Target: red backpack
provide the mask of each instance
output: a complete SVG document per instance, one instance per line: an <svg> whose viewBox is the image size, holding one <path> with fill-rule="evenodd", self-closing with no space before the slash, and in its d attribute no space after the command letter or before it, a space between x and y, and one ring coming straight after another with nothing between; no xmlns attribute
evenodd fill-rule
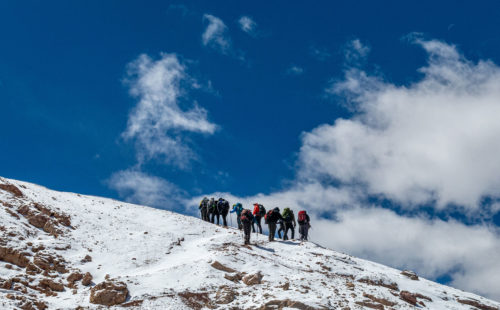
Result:
<svg viewBox="0 0 500 310"><path fill-rule="evenodd" d="M307 219L307 216L306 211L303 210L298 212L298 222L299 224L303 224L306 223Z"/></svg>
<svg viewBox="0 0 500 310"><path fill-rule="evenodd" d="M273 216L273 212L275 212L273 210L269 210L265 215L264 217L266 225L267 224L269 223L269 219Z"/></svg>
<svg viewBox="0 0 500 310"><path fill-rule="evenodd" d="M240 219L243 222L249 222L251 218L251 211L248 209L244 209L241 214Z"/></svg>

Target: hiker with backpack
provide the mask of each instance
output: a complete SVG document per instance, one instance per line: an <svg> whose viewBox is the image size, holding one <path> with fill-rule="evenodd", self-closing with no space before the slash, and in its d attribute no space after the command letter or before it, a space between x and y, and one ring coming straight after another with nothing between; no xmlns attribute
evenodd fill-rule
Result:
<svg viewBox="0 0 500 310"><path fill-rule="evenodd" d="M241 211L241 216L238 218L241 222L243 228L244 234L244 244L246 245L250 245L251 227L254 221L254 217L249 209L245 209Z"/></svg>
<svg viewBox="0 0 500 310"><path fill-rule="evenodd" d="M227 217L229 210L229 202L226 200L222 198L220 198L217 204L217 208L218 212L222 217L223 222L223 226L227 227Z"/></svg>
<svg viewBox="0 0 500 310"><path fill-rule="evenodd" d="M274 237L276 232L276 227L277 223L279 220L283 220L283 218L278 207L277 207L272 210L268 211L265 216L265 221L269 228L269 242L274 241Z"/></svg>
<svg viewBox="0 0 500 310"><path fill-rule="evenodd" d="M282 220L278 220L277 225L279 227L277 231L278 237L282 239L281 234L282 232L284 235L285 230L284 221Z"/></svg>
<svg viewBox="0 0 500 310"><path fill-rule="evenodd" d="M311 226L310 223L310 219L306 211L302 210L303 211L299 211L298 216L299 231L300 235L300 240L303 241L307 241L308 237L308 231Z"/></svg>
<svg viewBox="0 0 500 310"><path fill-rule="evenodd" d="M291 239L294 239L295 230L296 222L295 217L293 211L289 208L285 208L282 215L285 229L284 227L284 240L288 240L288 230L291 230Z"/></svg>
<svg viewBox="0 0 500 310"><path fill-rule="evenodd" d="M200 203L199 208L199 209L201 213L201 219L204 221L209 221L208 216L208 209L209 199L206 197L204 197Z"/></svg>
<svg viewBox="0 0 500 310"><path fill-rule="evenodd" d="M240 230L243 228L241 220L241 214L243 210L243 208L242 204L238 202L239 203L234 204L232 210L231 209L230 213L236 213L237 219L238 229Z"/></svg>
<svg viewBox="0 0 500 310"><path fill-rule="evenodd" d="M217 218L217 225L219 225L219 215L217 203L214 198L211 198L209 205L209 212L211 213L211 217L210 222L213 224L215 224L215 218Z"/></svg>
<svg viewBox="0 0 500 310"><path fill-rule="evenodd" d="M259 233L262 234L262 230L261 221L262 217L264 217L266 213L266 211L263 205L262 204L254 203L253 217L252 230L254 232L256 231L254 225L254 223L256 223L259 230Z"/></svg>

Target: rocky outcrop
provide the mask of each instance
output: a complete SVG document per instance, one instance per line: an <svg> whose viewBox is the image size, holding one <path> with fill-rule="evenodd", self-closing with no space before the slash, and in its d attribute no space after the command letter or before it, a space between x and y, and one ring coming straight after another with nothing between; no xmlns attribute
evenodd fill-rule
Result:
<svg viewBox="0 0 500 310"><path fill-rule="evenodd" d="M479 302L475 300L467 299L457 299L457 302L475 307L475 308L483 310L498 310L498 308L486 305Z"/></svg>
<svg viewBox="0 0 500 310"><path fill-rule="evenodd" d="M417 304L417 300L416 295L407 291L401 291L399 297L400 295L400 298L410 304L415 306Z"/></svg>
<svg viewBox="0 0 500 310"><path fill-rule="evenodd" d="M218 270L230 273L234 273L237 271L233 269L224 265L217 261L215 261L210 265L214 268Z"/></svg>
<svg viewBox="0 0 500 310"><path fill-rule="evenodd" d="M79 281L83 279L83 274L79 272L72 272L67 278L68 283L73 284L77 281Z"/></svg>
<svg viewBox="0 0 500 310"><path fill-rule="evenodd" d="M53 291L61 292L64 291L64 286L62 283L56 282L53 280L45 278L45 279L40 280L39 285L40 286L43 288L48 288Z"/></svg>
<svg viewBox="0 0 500 310"><path fill-rule="evenodd" d="M322 308L318 308L304 304L304 303L287 299L285 300L272 300L266 303L258 309L261 310L281 309L290 308L302 310L319 310L328 309L323 307Z"/></svg>
<svg viewBox="0 0 500 310"><path fill-rule="evenodd" d="M221 287L216 293L216 301L214 301L218 304L228 304L232 302L238 294L239 293L235 291L228 287Z"/></svg>
<svg viewBox="0 0 500 310"><path fill-rule="evenodd" d="M401 272L401 274L411 279L412 280L419 280L419 278L415 272L409 270L405 270Z"/></svg>
<svg viewBox="0 0 500 310"><path fill-rule="evenodd" d="M88 285L92 284L92 279L93 279L92 275L88 272L86 273L85 274L82 279L82 285L86 286L90 286Z"/></svg>
<svg viewBox="0 0 500 310"><path fill-rule="evenodd" d="M16 197L23 197L23 193L15 186L11 184L0 184L0 189L1 189L10 193Z"/></svg>
<svg viewBox="0 0 500 310"><path fill-rule="evenodd" d="M27 255L27 254L15 249L7 247L1 247L0 245L0 260L10 263L23 268L27 266L28 265L30 260L29 259Z"/></svg>
<svg viewBox="0 0 500 310"><path fill-rule="evenodd" d="M259 272L252 274L247 275L242 278L243 283L250 286L251 285L261 284L262 282L263 275Z"/></svg>
<svg viewBox="0 0 500 310"><path fill-rule="evenodd" d="M111 306L115 305L120 304L126 301L128 294L128 290L126 284L122 282L106 281L102 282L91 288L90 302L96 304Z"/></svg>
<svg viewBox="0 0 500 310"><path fill-rule="evenodd" d="M195 310L201 309L205 307L212 308L214 307L212 303L208 293L206 292L196 292L198 293L186 291L178 294L181 298L184 304L185 304L191 309L197 309Z"/></svg>
<svg viewBox="0 0 500 310"><path fill-rule="evenodd" d="M243 275L242 273L235 273L233 274L225 274L224 277L226 279L236 283L240 281L242 279Z"/></svg>

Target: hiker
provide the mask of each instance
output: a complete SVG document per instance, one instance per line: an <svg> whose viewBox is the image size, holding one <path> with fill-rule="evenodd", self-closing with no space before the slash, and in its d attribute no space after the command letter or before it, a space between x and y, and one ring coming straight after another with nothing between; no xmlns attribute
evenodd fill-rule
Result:
<svg viewBox="0 0 500 310"><path fill-rule="evenodd" d="M252 212L248 209L244 209L243 211L242 209L241 215L239 218L241 222L243 228L244 234L244 244L249 246L250 242L251 228L253 221L254 216L253 218Z"/></svg>
<svg viewBox="0 0 500 310"><path fill-rule="evenodd" d="M226 200L222 198L220 198L217 204L217 208L218 212L222 217L223 222L223 226L227 227L227 215L229 211L229 202Z"/></svg>
<svg viewBox="0 0 500 310"><path fill-rule="evenodd" d="M209 205L209 211L211 214L211 220L210 220L212 224L215 224L215 216L217 219L217 224L219 224L219 214L218 210L217 203L214 198L211 198Z"/></svg>
<svg viewBox="0 0 500 310"><path fill-rule="evenodd" d="M310 223L310 219L306 211L302 210L303 211L299 211L298 216L299 231L300 235L300 240L303 241L307 241L308 237L308 231L311 226Z"/></svg>
<svg viewBox="0 0 500 310"><path fill-rule="evenodd" d="M288 240L288 230L291 230L291 239L295 239L294 238L296 223L295 217L293 211L289 208L285 208L282 215L283 216L284 228L284 240Z"/></svg>
<svg viewBox="0 0 500 310"><path fill-rule="evenodd" d="M272 210L268 211L265 216L265 221L268 225L269 229L269 242L274 241L274 237L276 232L276 225L279 220L283 220L282 215L281 217L280 211L278 207L277 207Z"/></svg>
<svg viewBox="0 0 500 310"><path fill-rule="evenodd" d="M254 232L256 231L254 225L254 223L256 223L260 233L262 234L262 231L261 220L264 215L265 217L266 211L263 205L256 203L254 203L253 217L252 230Z"/></svg>
<svg viewBox="0 0 500 310"><path fill-rule="evenodd" d="M277 223L279 228L278 227L277 233L279 238L283 238L281 236L282 231L284 235L285 230L284 221L280 219Z"/></svg>
<svg viewBox="0 0 500 310"><path fill-rule="evenodd" d="M200 203L199 208L199 209L201 213L201 219L204 221L209 221L208 216L208 207L209 199L206 197L204 197Z"/></svg>
<svg viewBox="0 0 500 310"><path fill-rule="evenodd" d="M231 209L230 213L236 213L237 219L238 228L240 231L243 227L241 221L241 214L243 210L243 208L242 204L238 202L239 203L234 204L232 210Z"/></svg>

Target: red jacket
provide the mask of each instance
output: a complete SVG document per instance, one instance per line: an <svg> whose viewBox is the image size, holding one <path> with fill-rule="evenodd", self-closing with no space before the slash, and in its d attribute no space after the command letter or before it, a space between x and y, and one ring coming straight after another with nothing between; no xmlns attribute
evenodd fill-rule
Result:
<svg viewBox="0 0 500 310"><path fill-rule="evenodd" d="M256 216L260 217L259 209L259 205L258 204L254 204L253 215Z"/></svg>

